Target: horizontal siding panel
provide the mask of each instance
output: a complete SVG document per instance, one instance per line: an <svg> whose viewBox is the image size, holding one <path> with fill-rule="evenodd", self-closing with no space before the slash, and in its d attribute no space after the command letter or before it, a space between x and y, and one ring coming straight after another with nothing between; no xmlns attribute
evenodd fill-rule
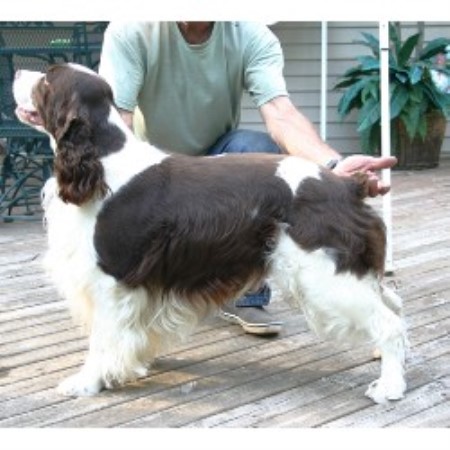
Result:
<svg viewBox="0 0 450 450"><path fill-rule="evenodd" d="M297 92L311 92L320 93L320 76L317 74L311 74L313 75L300 77L296 76L285 76L287 87L290 93Z"/></svg>
<svg viewBox="0 0 450 450"><path fill-rule="evenodd" d="M294 61L290 61L285 64L284 72L285 76L316 76L320 79L321 64L320 60L300 61L296 60ZM357 61L351 58L346 59L337 59L329 61L328 70L329 76L341 76L351 67L355 65Z"/></svg>
<svg viewBox="0 0 450 450"><path fill-rule="evenodd" d="M357 56L373 54L366 46L356 43L362 40L362 36L358 36L353 43L349 43L337 45L333 43L328 45L328 64L332 65L337 60L344 60L349 61L356 60ZM321 44L315 44L305 45L301 44L290 44L283 47L283 51L285 63L298 62L321 61Z"/></svg>
<svg viewBox="0 0 450 450"><path fill-rule="evenodd" d="M312 60L316 60L320 61L321 55L321 47L320 42L306 44L300 41L299 43L283 45L283 53L285 62L296 61Z"/></svg>

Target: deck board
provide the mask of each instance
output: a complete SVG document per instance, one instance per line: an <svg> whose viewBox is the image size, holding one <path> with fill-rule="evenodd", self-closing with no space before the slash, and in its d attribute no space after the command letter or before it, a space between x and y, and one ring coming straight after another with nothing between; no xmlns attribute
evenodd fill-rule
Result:
<svg viewBox="0 0 450 450"><path fill-rule="evenodd" d="M0 428L43 427L49 428L118 427L128 428L175 427L191 428L236 427L284 428L305 427L331 428L382 427L450 427L450 215L450 160L444 159L438 169L416 172L393 172L394 274L386 279L404 299L404 312L411 342L407 368L408 393L405 399L385 405L375 405L363 395L368 383L378 376L379 362L372 359L370 347L353 348L336 346L318 339L311 333L299 311L292 312L280 299L275 298L269 307L285 323L279 337L267 339L247 335L239 328L216 318L210 319L187 341L157 359L148 377L126 386L89 399L62 398L54 391L58 381L79 369L87 349L87 339L73 323L65 305L43 272L42 261L45 250L45 235L40 222L0 223ZM370 201L379 210L382 201L378 198Z"/></svg>

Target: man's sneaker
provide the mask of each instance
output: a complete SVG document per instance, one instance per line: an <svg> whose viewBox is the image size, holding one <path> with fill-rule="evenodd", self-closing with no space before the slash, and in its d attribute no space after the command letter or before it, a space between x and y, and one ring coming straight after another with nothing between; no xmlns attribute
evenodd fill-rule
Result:
<svg viewBox="0 0 450 450"><path fill-rule="evenodd" d="M258 335L269 335L278 334L281 330L283 322L274 320L271 316L262 306L248 307L237 307L230 304L225 304L221 310L221 316L226 320L241 325L246 333Z"/></svg>

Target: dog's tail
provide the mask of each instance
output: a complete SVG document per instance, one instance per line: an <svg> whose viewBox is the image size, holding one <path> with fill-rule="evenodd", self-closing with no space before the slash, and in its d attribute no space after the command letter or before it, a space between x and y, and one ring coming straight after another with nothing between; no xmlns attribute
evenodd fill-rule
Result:
<svg viewBox="0 0 450 450"><path fill-rule="evenodd" d="M370 183L369 181L369 177L367 173L360 172L356 172L349 177L350 181L350 186L356 197L362 200L369 196L369 187Z"/></svg>

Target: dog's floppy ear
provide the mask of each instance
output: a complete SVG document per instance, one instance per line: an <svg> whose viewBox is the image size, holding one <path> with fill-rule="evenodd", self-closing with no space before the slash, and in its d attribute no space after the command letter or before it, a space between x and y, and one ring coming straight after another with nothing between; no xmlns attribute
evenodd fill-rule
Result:
<svg viewBox="0 0 450 450"><path fill-rule="evenodd" d="M65 112L59 111L59 115L56 120L57 125L55 129L54 136L56 143L60 142L69 130L73 122L79 118L77 112L73 107L69 111Z"/></svg>
<svg viewBox="0 0 450 450"><path fill-rule="evenodd" d="M54 135L57 145L54 169L59 187L59 196L65 203L72 203L78 206L96 197L103 198L108 190L104 177L104 171L99 156L98 150L92 141L92 132L88 115L80 108L72 108L64 118L58 119L59 123Z"/></svg>

